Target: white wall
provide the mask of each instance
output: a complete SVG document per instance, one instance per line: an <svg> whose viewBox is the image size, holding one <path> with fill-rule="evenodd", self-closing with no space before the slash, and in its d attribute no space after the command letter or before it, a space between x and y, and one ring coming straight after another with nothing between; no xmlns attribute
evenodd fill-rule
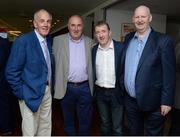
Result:
<svg viewBox="0 0 180 137"><path fill-rule="evenodd" d="M92 29L92 25L94 18L95 17L89 16L88 16L84 18L84 34L90 37L92 37L92 33L94 33L92 31L93 27Z"/></svg>
<svg viewBox="0 0 180 137"><path fill-rule="evenodd" d="M94 12L95 14L94 21L95 25L98 21L103 20L104 20L104 9L99 9Z"/></svg>
<svg viewBox="0 0 180 137"><path fill-rule="evenodd" d="M111 7L107 9L106 10L106 20L110 26L112 33L113 40L114 39L119 41L121 36L121 24L124 23L131 23L132 21L132 17L133 13L132 11L128 11L115 8ZM153 18L151 25L155 30L161 32L165 33L166 31L166 15L154 14L152 14Z"/></svg>

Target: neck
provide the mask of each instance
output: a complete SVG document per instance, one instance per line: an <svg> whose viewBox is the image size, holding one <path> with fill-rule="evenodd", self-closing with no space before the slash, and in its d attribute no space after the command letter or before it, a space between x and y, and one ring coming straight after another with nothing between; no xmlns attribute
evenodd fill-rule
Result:
<svg viewBox="0 0 180 137"><path fill-rule="evenodd" d="M110 46L112 40L110 38L106 44L101 44L103 45L100 44L102 48L106 49L107 48Z"/></svg>
<svg viewBox="0 0 180 137"><path fill-rule="evenodd" d="M148 32L150 28L149 28L145 30L140 31L142 30L138 31L137 30L138 36L139 38L143 38L147 32Z"/></svg>

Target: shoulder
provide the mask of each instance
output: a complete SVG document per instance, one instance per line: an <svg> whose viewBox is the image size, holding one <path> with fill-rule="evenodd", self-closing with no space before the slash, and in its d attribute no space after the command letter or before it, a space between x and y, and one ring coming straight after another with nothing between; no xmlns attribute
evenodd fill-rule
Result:
<svg viewBox="0 0 180 137"><path fill-rule="evenodd" d="M61 40L66 39L68 38L68 34L67 33L65 34L59 35L53 38L53 41Z"/></svg>
<svg viewBox="0 0 180 137"><path fill-rule="evenodd" d="M157 42L161 47L165 47L167 45L174 45L175 43L174 39L168 35L163 33L158 32L154 32L156 35L154 37L157 41Z"/></svg>
<svg viewBox="0 0 180 137"><path fill-rule="evenodd" d="M59 35L53 38L53 42L52 47L54 51L54 53L61 51L60 49L64 48L68 43L68 34L61 34L63 35Z"/></svg>
<svg viewBox="0 0 180 137"><path fill-rule="evenodd" d="M53 47L55 48L59 48L60 46L58 45L62 45L65 44L68 39L68 34L61 34L63 35L59 35L53 38Z"/></svg>
<svg viewBox="0 0 180 137"><path fill-rule="evenodd" d="M84 36L84 40L92 43L93 41L90 37L86 36Z"/></svg>
<svg viewBox="0 0 180 137"><path fill-rule="evenodd" d="M154 32L153 28L150 34L150 36L151 36L156 40L160 42L170 41L174 41L173 40L170 36L166 34L161 32L155 31Z"/></svg>
<svg viewBox="0 0 180 137"><path fill-rule="evenodd" d="M20 36L16 38L15 42L22 42L27 40L31 41L29 40L33 39L33 36L35 39L35 33L32 31L24 34L23 34Z"/></svg>
<svg viewBox="0 0 180 137"><path fill-rule="evenodd" d="M119 41L113 40L114 46L120 46L120 47L124 45Z"/></svg>
<svg viewBox="0 0 180 137"><path fill-rule="evenodd" d="M162 39L169 41L173 41L173 38L166 34L161 33L159 38Z"/></svg>

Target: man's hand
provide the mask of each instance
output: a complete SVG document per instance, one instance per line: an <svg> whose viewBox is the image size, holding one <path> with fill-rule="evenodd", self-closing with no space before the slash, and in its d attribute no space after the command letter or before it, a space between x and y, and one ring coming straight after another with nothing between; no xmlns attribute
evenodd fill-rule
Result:
<svg viewBox="0 0 180 137"><path fill-rule="evenodd" d="M161 115L165 116L167 114L169 114L167 113L171 110L171 106L161 105Z"/></svg>

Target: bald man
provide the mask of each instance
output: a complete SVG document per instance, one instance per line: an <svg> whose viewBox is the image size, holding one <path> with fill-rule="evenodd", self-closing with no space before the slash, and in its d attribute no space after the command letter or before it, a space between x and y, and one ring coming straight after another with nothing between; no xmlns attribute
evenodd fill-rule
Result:
<svg viewBox="0 0 180 137"><path fill-rule="evenodd" d="M173 98L175 86L175 59L173 43L172 39L168 36L164 34L157 32L150 27L150 23L152 20L152 16L148 7L141 5L136 8L133 15L132 19L136 29L136 31L127 35L126 34L124 45L125 43L125 48L123 56L124 74L122 77L122 86L126 92L125 101L125 106L127 113L129 127L131 135L144 135L144 128L146 130L147 135L163 135L163 129L165 121L165 117L171 109L173 102Z"/></svg>
<svg viewBox="0 0 180 137"><path fill-rule="evenodd" d="M82 18L78 15L74 15L69 18L68 27L69 33L55 37L53 41L53 50L55 58L55 66L56 70L55 81L55 91L54 98L61 99L61 105L63 113L64 121L64 128L67 135L90 135L90 128L92 112L92 94L93 86L92 71L91 50L91 46L93 42L89 37L83 35L83 30L84 26ZM79 131L77 132L74 126L74 115L75 111L78 119Z"/></svg>

